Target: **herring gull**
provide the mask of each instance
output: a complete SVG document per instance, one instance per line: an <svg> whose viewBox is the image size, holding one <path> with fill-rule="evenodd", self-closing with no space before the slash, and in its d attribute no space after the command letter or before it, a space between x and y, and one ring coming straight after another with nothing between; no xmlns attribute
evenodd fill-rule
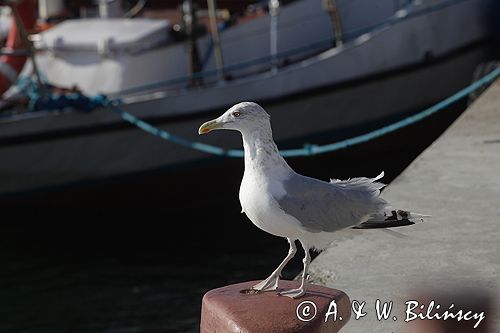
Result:
<svg viewBox="0 0 500 333"><path fill-rule="evenodd" d="M233 106L218 118L204 123L199 127L199 134L204 134L217 129L237 130L242 134L244 150L244 173L240 188L239 195L242 210L257 227L273 235L284 237L288 240L290 248L287 256L268 278L252 287L257 291L277 291L281 271L297 251L295 241L299 240L305 251L300 288L282 291L280 295L296 298L304 295L308 268L311 260L310 249L322 250L328 247L332 241L332 232L352 227L359 228L388 227L413 224L417 220L421 220L424 215L394 209L390 204L379 196L381 190L385 185L377 181L383 177L383 172L375 178L354 178L346 180L332 179L328 182L300 175L291 168L280 154L272 136L270 117L264 109L254 102L243 102Z"/></svg>

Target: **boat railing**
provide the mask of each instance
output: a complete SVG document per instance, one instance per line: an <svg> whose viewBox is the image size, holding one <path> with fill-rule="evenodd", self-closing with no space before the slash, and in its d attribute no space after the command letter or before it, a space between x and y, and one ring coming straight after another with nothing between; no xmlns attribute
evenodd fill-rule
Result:
<svg viewBox="0 0 500 333"><path fill-rule="evenodd" d="M240 79L250 75L269 72L275 74L281 69L332 48L337 42L337 46L350 42L361 36L396 24L409 19L428 14L456 4L471 0L444 0L428 5L422 5L410 10L405 9L410 2L405 6L398 8L392 16L379 22L365 27L343 32L341 36L337 36L335 39L330 38L284 51L274 52L266 56L234 64L226 65L221 65L214 69L203 71L180 77L173 78L139 86L127 88L115 93L109 95L116 97L123 97L140 94L147 94L159 90L164 91L195 88L199 88L199 86L193 87L191 82L203 82L203 86L208 86L220 83L220 80L229 81L236 78ZM337 38L341 38L340 44Z"/></svg>
<svg viewBox="0 0 500 333"><path fill-rule="evenodd" d="M259 73L269 73L274 74L281 69L291 64L296 63L334 47L337 39L328 38L317 42L287 50L270 54L266 56L243 62L224 66L223 71L220 68L199 72L189 75L169 79L138 86L127 88L117 92L109 94L110 98L124 98L141 95L149 95L154 92L165 92L195 88L199 88L199 86L193 87L193 82L203 82L204 87L220 83L221 73L223 73L225 82L235 78L241 78ZM471 1L469 0L443 0L433 4L421 6L413 10L398 9L395 14L387 19L372 25L342 33L342 42L348 43L365 34L375 32L376 30L391 26L405 20L418 16L426 15L430 12L437 11L460 2ZM6 54L10 50L5 50Z"/></svg>

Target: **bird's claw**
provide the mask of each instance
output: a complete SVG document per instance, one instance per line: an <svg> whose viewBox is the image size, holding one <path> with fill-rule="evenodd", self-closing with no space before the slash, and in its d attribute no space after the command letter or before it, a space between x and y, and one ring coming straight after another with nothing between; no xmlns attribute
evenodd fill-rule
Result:
<svg viewBox="0 0 500 333"><path fill-rule="evenodd" d="M277 293L281 296L286 296L292 298L298 298L304 295L305 293L305 292L304 288L300 288L296 289L293 289L284 291Z"/></svg>
<svg viewBox="0 0 500 333"><path fill-rule="evenodd" d="M274 291L278 289L279 276L270 276L268 278L253 286L252 289L258 291Z"/></svg>

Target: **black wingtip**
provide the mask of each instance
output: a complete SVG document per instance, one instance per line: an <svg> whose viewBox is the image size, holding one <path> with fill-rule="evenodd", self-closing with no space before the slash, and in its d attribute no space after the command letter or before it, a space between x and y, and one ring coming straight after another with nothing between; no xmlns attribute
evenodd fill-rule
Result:
<svg viewBox="0 0 500 333"><path fill-rule="evenodd" d="M389 228L406 226L415 224L416 223L407 219L403 219L401 220L377 221L368 221L361 224L357 226L353 227L353 229L370 229L385 228Z"/></svg>

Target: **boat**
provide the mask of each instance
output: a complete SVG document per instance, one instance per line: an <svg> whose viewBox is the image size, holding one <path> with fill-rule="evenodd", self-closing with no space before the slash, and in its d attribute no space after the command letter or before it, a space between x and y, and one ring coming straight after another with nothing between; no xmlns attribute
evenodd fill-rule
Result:
<svg viewBox="0 0 500 333"><path fill-rule="evenodd" d="M109 3L103 1L101 16L66 20L45 31L31 36L36 51L23 74L35 72L46 84L33 90L41 103L15 105L0 115L0 195L9 196L21 193L160 170L173 173L177 170L196 169L202 162L215 157L205 152L154 136L129 123L106 104L81 112L77 103L66 105L43 103L46 94L57 97L74 94L88 98L105 95L107 101L119 101L119 109L190 143L200 142L226 148L239 147L240 139L237 135L219 134L198 138L198 125L239 101L257 101L272 115L275 138L281 147L292 147L306 143L327 143L371 130L403 118L450 95L469 84L476 66L491 57L491 45L494 1L488 0L341 1L297 0L282 4L275 0L260 6L259 14L234 20L232 24L222 22L213 0L209 0L207 14L210 24L203 34L189 33L179 40L176 25L167 20L146 18L110 17ZM13 87L7 96L17 96L36 86L36 80L27 85ZM197 17L191 1L186 1L183 9L189 23ZM194 30L187 23L184 30Z"/></svg>

